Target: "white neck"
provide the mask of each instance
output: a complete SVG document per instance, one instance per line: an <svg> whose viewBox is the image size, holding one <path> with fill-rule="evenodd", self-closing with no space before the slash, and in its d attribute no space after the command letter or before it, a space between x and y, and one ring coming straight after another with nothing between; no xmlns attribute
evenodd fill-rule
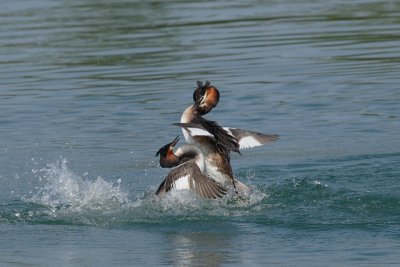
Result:
<svg viewBox="0 0 400 267"><path fill-rule="evenodd" d="M193 105L191 105L184 111L181 117L181 123L189 123L193 120L194 114L194 110ZM195 143L194 142L191 137L189 132L184 128L182 128L182 132L184 136L187 143L191 144Z"/></svg>
<svg viewBox="0 0 400 267"><path fill-rule="evenodd" d="M203 154L201 150L196 146L192 144L185 144L177 149L174 154L179 158L183 156L183 155L187 153L191 153L196 152L195 161L199 168L202 173L204 173L205 169L205 159Z"/></svg>
<svg viewBox="0 0 400 267"><path fill-rule="evenodd" d="M190 106L186 109L185 110L182 115L181 117L181 121L179 122L184 123L190 123L192 120L194 116L194 112L193 105Z"/></svg>

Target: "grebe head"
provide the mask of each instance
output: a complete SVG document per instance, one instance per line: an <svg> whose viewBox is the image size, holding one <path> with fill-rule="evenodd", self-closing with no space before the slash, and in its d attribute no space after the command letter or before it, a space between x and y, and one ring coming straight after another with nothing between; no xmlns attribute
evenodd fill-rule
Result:
<svg viewBox="0 0 400 267"><path fill-rule="evenodd" d="M164 168L170 168L178 165L180 161L178 157L174 154L173 149L175 147L179 140L179 136L177 136L172 142L167 144L161 148L157 151L156 156L160 156L160 166Z"/></svg>
<svg viewBox="0 0 400 267"><path fill-rule="evenodd" d="M195 103L195 106L200 114L202 115L206 114L211 111L211 109L218 105L220 95L218 89L211 85L209 81L208 81L203 85L202 81L197 81L198 86L195 90L193 94L193 99Z"/></svg>

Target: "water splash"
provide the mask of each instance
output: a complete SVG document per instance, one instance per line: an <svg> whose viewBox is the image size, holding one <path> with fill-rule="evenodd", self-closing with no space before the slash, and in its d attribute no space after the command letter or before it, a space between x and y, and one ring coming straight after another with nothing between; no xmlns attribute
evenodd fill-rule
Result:
<svg viewBox="0 0 400 267"><path fill-rule="evenodd" d="M40 179L45 181L44 187L39 187L37 192L31 197L25 200L35 203L51 207L68 207L69 210L79 212L83 210L110 210L116 206L122 205L129 202L128 194L121 189L119 181L116 185L99 177L93 181L85 180L80 176L68 169L67 162L64 158L63 160L49 165L40 171L44 174Z"/></svg>
<svg viewBox="0 0 400 267"><path fill-rule="evenodd" d="M130 225L140 223L164 223L186 220L200 220L216 218L239 217L253 212L257 212L265 207L265 201L268 196L264 191L254 188L252 193L243 197L239 197L232 193L221 199L213 200L200 198L190 191L173 191L163 196L155 196L153 188L147 190L144 194L136 195L132 192L127 192L123 187L119 179L115 182L110 182L100 177L93 179L88 178L88 174L80 175L68 168L67 160L63 159L48 165L44 168L33 172L38 180L38 186L28 195L22 196L20 200L6 205L1 208L4 212L3 217L9 222L22 222L52 224L79 224L99 226L122 225Z"/></svg>
<svg viewBox="0 0 400 267"><path fill-rule="evenodd" d="M3 220L10 222L22 222L52 224L79 224L103 226L114 220L118 214L122 210L132 206L132 202L129 198L129 194L121 188L121 180L118 179L115 183L104 180L101 176L94 179L86 179L87 174L79 175L68 168L66 159L49 164L43 169L32 171L38 180L39 185L28 194L20 197L20 200L8 203L1 208L4 212L3 216Z"/></svg>
<svg viewBox="0 0 400 267"><path fill-rule="evenodd" d="M174 225L181 222L196 221L222 221L226 220L247 221L263 224L298 225L336 223L356 223L368 221L379 221L380 216L374 216L381 212L390 217L392 221L397 221L399 196L384 196L342 187L332 182L328 185L327 181L334 181L331 171L320 172L316 175L308 177L286 178L281 182L262 187L251 186L253 192L243 197L239 197L233 193L229 194L221 199L213 200L200 198L190 191L173 191L163 196L155 196L155 185L149 185L149 189L142 193L128 192L119 180L112 182L99 177L90 179L89 174L80 175L68 168L66 159L55 162L34 173L38 181L38 186L32 192L17 199L6 203L0 203L0 222L15 223L88 225L104 227L132 227L143 224L150 225ZM334 177L342 177L341 172Z"/></svg>

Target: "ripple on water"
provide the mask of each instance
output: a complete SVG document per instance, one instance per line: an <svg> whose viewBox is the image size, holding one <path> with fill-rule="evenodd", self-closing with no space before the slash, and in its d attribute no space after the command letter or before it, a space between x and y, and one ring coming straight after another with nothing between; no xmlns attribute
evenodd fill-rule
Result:
<svg viewBox="0 0 400 267"><path fill-rule="evenodd" d="M162 197L155 196L153 186L140 195L127 192L121 185L121 179L111 183L100 177L89 179L84 175L79 175L70 170L65 159L52 164L36 172L39 184L31 194L14 201L2 204L0 221L12 223L25 222L37 224L71 224L114 227L133 227L137 225L174 225L186 222L206 221L213 222L221 221L242 222L293 228L306 228L347 227L389 224L396 224L398 219L400 198L392 194L385 194L383 190L373 191L363 185L359 178L368 179L381 179L391 182L397 174L385 171L376 161L387 159L382 155L376 156L357 156L346 168L333 167L345 159L332 160L329 167L318 164L291 166L298 170L298 177L279 179L268 186L252 186L253 192L249 195L239 199L233 194L217 200L212 200L199 198L189 191L173 191ZM287 176L290 174L273 172L267 175ZM258 173L263 170L261 166L253 171ZM391 160L396 160L396 155L388 155Z"/></svg>

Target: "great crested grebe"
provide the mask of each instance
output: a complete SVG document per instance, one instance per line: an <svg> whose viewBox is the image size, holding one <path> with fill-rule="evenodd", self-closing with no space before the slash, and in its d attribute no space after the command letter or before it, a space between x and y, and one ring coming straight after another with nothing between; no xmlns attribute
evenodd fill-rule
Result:
<svg viewBox="0 0 400 267"><path fill-rule="evenodd" d="M156 195L161 195L173 189L180 190L192 190L198 195L205 198L220 198L226 194L227 190L214 180L209 177L205 174L205 160L202 151L193 144L186 144L180 147L174 153L173 149L179 140L177 136L172 142L162 147L156 154L156 156L160 156L160 163L161 167L168 168L176 167L167 174L167 176L161 184L156 192Z"/></svg>
<svg viewBox="0 0 400 267"><path fill-rule="evenodd" d="M239 191L248 189L247 186L235 179L232 170L230 163L230 151L234 151L240 153L239 149L241 149L259 146L275 141L279 139L279 135L269 135L235 128L223 127L219 126L215 121L211 121L201 117L210 112L219 103L220 94L217 88L213 86L207 81L203 86L203 82L197 82L198 86L193 93L194 104L188 107L182 114L180 123L174 123L182 128L183 134L188 144L196 144L201 150L205 158L205 169L207 174L218 182L225 186L231 184L235 188L239 184Z"/></svg>

